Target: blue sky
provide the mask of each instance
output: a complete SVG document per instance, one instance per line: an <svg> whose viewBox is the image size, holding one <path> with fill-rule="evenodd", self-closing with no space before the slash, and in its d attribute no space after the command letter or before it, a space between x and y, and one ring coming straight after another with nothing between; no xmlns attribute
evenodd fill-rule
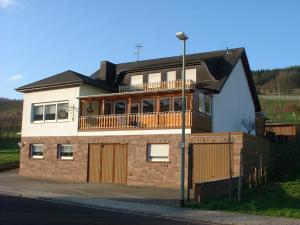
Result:
<svg viewBox="0 0 300 225"><path fill-rule="evenodd" d="M181 51L181 44L175 37L176 31L185 31L190 37L187 44L187 53L193 53L237 47L246 47L251 69L276 68L294 65L299 65L300 41L300 16L299 12L300 1L294 0L277 1L207 0L186 0L182 1L170 0L153 0L149 1L137 0L11 0L0 0L0 96L12 98L22 98L22 94L15 92L14 88L55 74L70 69L88 75L92 74L99 66L101 60L107 60L117 63L135 60L134 50L135 43L142 43L141 59L146 59L179 55Z"/></svg>

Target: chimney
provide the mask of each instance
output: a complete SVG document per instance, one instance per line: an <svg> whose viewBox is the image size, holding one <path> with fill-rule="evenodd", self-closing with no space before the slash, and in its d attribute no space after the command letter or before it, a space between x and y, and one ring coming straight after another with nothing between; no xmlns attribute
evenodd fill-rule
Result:
<svg viewBox="0 0 300 225"><path fill-rule="evenodd" d="M113 84L115 80L116 73L116 69L115 64L112 63L108 61L102 61L100 65L100 69L99 71L98 78L99 80L103 80L107 82L109 84Z"/></svg>

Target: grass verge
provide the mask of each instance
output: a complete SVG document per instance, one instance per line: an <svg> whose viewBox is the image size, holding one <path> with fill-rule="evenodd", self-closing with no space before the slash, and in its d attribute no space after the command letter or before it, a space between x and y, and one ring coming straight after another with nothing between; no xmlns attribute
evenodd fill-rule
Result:
<svg viewBox="0 0 300 225"><path fill-rule="evenodd" d="M17 144L19 139L10 139L0 142L0 164L12 163L13 162L19 161L20 157L20 152Z"/></svg>

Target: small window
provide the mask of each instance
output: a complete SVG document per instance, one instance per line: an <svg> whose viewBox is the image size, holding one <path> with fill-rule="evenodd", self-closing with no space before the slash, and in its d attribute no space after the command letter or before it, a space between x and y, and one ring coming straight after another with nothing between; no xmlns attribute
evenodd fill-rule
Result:
<svg viewBox="0 0 300 225"><path fill-rule="evenodd" d="M186 80L190 80L195 82L196 80L196 69L195 68L193 69L187 69L186 72Z"/></svg>
<svg viewBox="0 0 300 225"><path fill-rule="evenodd" d="M69 104L67 103L58 103L57 106L57 119L59 120L68 119L68 112Z"/></svg>
<svg viewBox="0 0 300 225"><path fill-rule="evenodd" d="M55 120L56 114L56 105L54 104L50 104L52 105L45 105L45 120Z"/></svg>
<svg viewBox="0 0 300 225"><path fill-rule="evenodd" d="M204 94L200 92L199 91L198 100L198 108L199 112L204 112Z"/></svg>
<svg viewBox="0 0 300 225"><path fill-rule="evenodd" d="M182 111L182 97L177 97L173 99L174 111ZM185 100L186 104L186 108L184 109L187 109L187 103Z"/></svg>
<svg viewBox="0 0 300 225"><path fill-rule="evenodd" d="M126 112L126 102L124 101L116 101L115 104L115 114L125 114Z"/></svg>
<svg viewBox="0 0 300 225"><path fill-rule="evenodd" d="M211 97L207 95L205 95L205 113L209 114L210 116L211 112Z"/></svg>
<svg viewBox="0 0 300 225"><path fill-rule="evenodd" d="M132 103L131 106L131 113L139 113L139 103Z"/></svg>
<svg viewBox="0 0 300 225"><path fill-rule="evenodd" d="M142 103L143 107L142 105L143 109L143 113L152 112L154 112L154 106L155 102L154 99L146 99L148 100L143 100Z"/></svg>
<svg viewBox="0 0 300 225"><path fill-rule="evenodd" d="M135 76L131 76L131 81L130 82L132 83L129 83L133 86L143 84L143 75L133 75Z"/></svg>
<svg viewBox="0 0 300 225"><path fill-rule="evenodd" d="M112 103L110 102L105 102L104 109L104 113L105 115L109 115L112 114Z"/></svg>
<svg viewBox="0 0 300 225"><path fill-rule="evenodd" d="M168 71L167 74L167 81L175 81L176 79L176 71Z"/></svg>
<svg viewBox="0 0 300 225"><path fill-rule="evenodd" d="M43 145L41 144L31 144L30 147L30 157L33 158L39 159L43 159Z"/></svg>
<svg viewBox="0 0 300 225"><path fill-rule="evenodd" d="M147 160L150 161L164 162L169 161L169 144L148 144L147 147Z"/></svg>
<svg viewBox="0 0 300 225"><path fill-rule="evenodd" d="M41 106L34 106L34 111L33 120L36 121L43 121L43 111L44 109L43 105L39 105Z"/></svg>
<svg viewBox="0 0 300 225"><path fill-rule="evenodd" d="M73 146L71 145L58 145L58 159L65 159L69 160L73 159Z"/></svg>
<svg viewBox="0 0 300 225"><path fill-rule="evenodd" d="M149 74L148 77L148 83L157 83L161 82L161 73L152 73L154 74Z"/></svg>
<svg viewBox="0 0 300 225"><path fill-rule="evenodd" d="M160 101L160 112L166 112L170 111L170 98L161 98Z"/></svg>

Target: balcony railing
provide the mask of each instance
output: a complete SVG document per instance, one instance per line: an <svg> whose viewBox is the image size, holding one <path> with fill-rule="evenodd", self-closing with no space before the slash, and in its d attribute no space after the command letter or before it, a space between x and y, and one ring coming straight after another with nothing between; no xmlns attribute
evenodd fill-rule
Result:
<svg viewBox="0 0 300 225"><path fill-rule="evenodd" d="M113 129L124 129L139 128L143 129L148 128L180 128L182 124L182 114L179 110L178 112L155 112L149 113L127 114L101 115L89 116L80 116L80 130L90 130ZM192 120L191 111L186 111L186 125L187 127L191 126Z"/></svg>
<svg viewBox="0 0 300 225"><path fill-rule="evenodd" d="M119 92L126 92L145 91L153 91L164 90L177 89L181 89L182 87L182 80L176 80L174 81L166 81L149 83L133 85L120 85L119 88ZM190 88L193 83L194 85L194 81L192 80L186 80L185 84L185 88Z"/></svg>

